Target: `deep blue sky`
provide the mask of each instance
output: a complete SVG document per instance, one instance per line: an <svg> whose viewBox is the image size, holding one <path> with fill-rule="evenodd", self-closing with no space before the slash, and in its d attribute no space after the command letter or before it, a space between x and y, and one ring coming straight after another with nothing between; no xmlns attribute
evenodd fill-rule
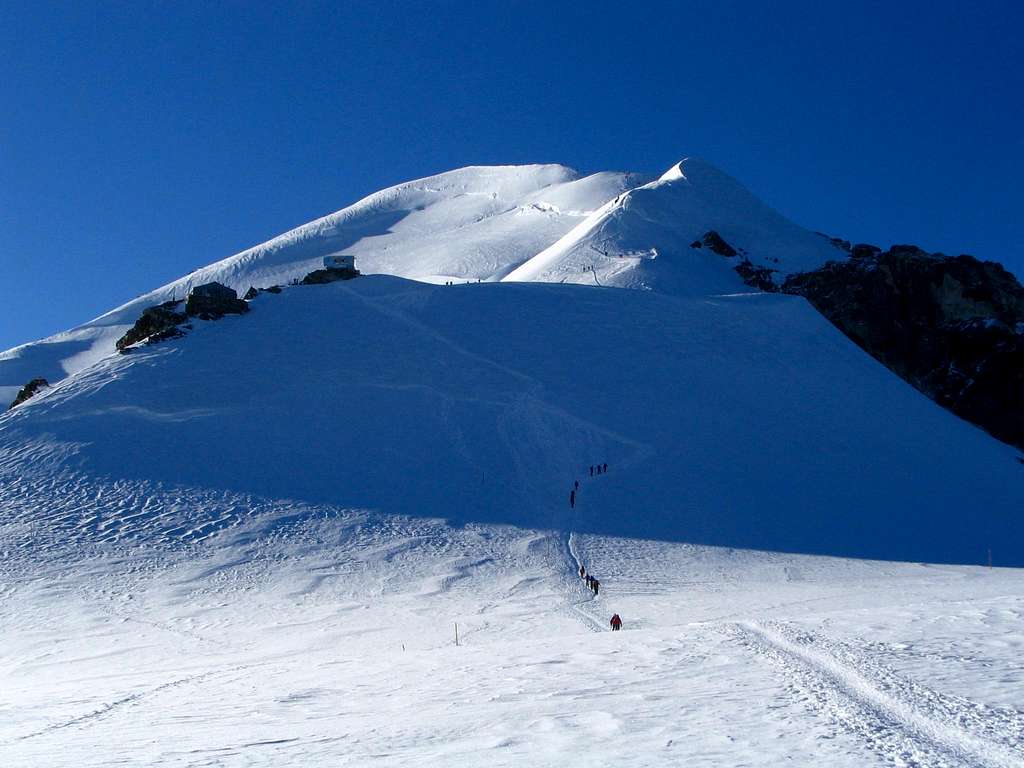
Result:
<svg viewBox="0 0 1024 768"><path fill-rule="evenodd" d="M135 295L397 182L469 164L559 162L584 170L618 169L660 172L685 155L701 155L736 176L775 207L807 227L879 245L901 242L996 259L1024 275L1021 179L1024 175L1024 12L1022 3L765 2L583 3L446 3L150 3L58 4L0 1L0 349L81 323Z"/></svg>

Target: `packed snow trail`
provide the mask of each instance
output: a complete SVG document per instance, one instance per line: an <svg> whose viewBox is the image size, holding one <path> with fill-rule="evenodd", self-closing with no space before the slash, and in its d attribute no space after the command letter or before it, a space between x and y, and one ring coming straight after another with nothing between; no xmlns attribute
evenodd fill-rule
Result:
<svg viewBox="0 0 1024 768"><path fill-rule="evenodd" d="M590 466L591 473L589 477L585 476L583 482L575 492L576 502L572 509L570 529L564 534L564 542L565 550L573 572L571 580L578 586L582 578L587 586L583 599L572 602L572 608L583 620L588 629L599 632L607 631L603 621L587 610L587 606L596 607L598 603L599 593L590 587L589 580L593 575L587 566L580 552L575 531L577 524L582 496L579 492L595 479L593 472L594 467ZM599 474L607 475L607 463L602 474L599 467ZM600 588L605 589L604 583L600 581Z"/></svg>
<svg viewBox="0 0 1024 768"><path fill-rule="evenodd" d="M914 681L901 678L874 661L818 634L777 622L743 622L724 626L739 642L777 666L793 689L807 696L815 708L865 740L876 752L894 763L929 768L984 766L991 768L1018 768L1024 764L1024 712L983 707L963 698L943 696Z"/></svg>
<svg viewBox="0 0 1024 768"><path fill-rule="evenodd" d="M588 588L580 599L572 601L571 606L573 610L580 618L585 627L595 632L603 632L605 628L602 622L586 610L586 606L595 604L598 597ZM575 546L574 533L570 530L565 537L565 545L568 558L575 566L571 582L574 586L572 591L578 593L581 580L579 576L580 570L584 565Z"/></svg>
<svg viewBox="0 0 1024 768"><path fill-rule="evenodd" d="M191 675L165 683L157 685L151 689L131 694L117 700L105 704L97 709L63 722L58 722L34 732L17 737L15 742L44 736L63 729L92 724L96 721L114 713L122 707L133 705L147 699L183 686L198 685L215 676L229 676L241 671L250 669L252 665L240 665L227 669L217 670Z"/></svg>

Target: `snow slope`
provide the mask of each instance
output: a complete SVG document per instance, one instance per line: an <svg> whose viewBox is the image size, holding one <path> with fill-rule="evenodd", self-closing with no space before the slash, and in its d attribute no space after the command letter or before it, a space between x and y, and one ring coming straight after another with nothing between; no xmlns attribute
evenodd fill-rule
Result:
<svg viewBox="0 0 1024 768"><path fill-rule="evenodd" d="M621 174L577 178L563 168L471 169L402 186L332 223L310 225L187 279L285 283L334 248L358 253L360 268L411 272L418 280L382 275L258 296L246 315L196 323L187 336L117 356L106 351L138 308L185 287L164 288L70 334L13 351L0 370L67 377L0 420L0 766L531 765L912 766L1024 766L1024 570L980 565L1024 566L1024 523L1018 511L1024 473L1014 451L932 403L860 351L799 297L749 292L737 282L728 261L686 243L712 227L755 258L796 268L827 256L826 241L795 228L704 165L687 161L660 181L638 187ZM578 264L597 246L624 250L593 262L590 282L653 289L628 291L579 284ZM587 591L576 574L581 563L602 581L600 596ZM612 611L623 615L626 632L604 632ZM721 205L700 213L705 182ZM656 258L628 255L642 241ZM436 285L475 275L483 284ZM575 509L567 502L574 480L581 482Z"/></svg>
<svg viewBox="0 0 1024 768"><path fill-rule="evenodd" d="M321 266L324 255L343 252L355 255L360 270L440 283L496 280L570 282L656 289L681 294L727 293L745 289L732 268L739 259L724 259L706 250L691 249L688 244L715 229L754 263L787 273L812 268L844 254L823 237L800 228L764 204L732 178L703 161L686 158L655 181L638 174L602 172L583 177L567 167L557 165L470 167L386 188L346 208L194 272L135 299L78 328L0 353L0 401L12 401L18 389L32 378L43 377L52 383L87 367L114 351L114 344L146 307L186 295L192 286L216 280L244 293L248 288L288 283Z"/></svg>
<svg viewBox="0 0 1024 768"><path fill-rule="evenodd" d="M623 538L582 536L578 549L605 586L596 600L554 562L545 532L492 526L448 527L436 522L341 512L249 528L182 550L137 546L37 562L31 571L4 572L0 619L5 641L0 647L0 758L5 766L363 766L563 766L569 763L634 766L902 766L1003 768L1022 765L1024 610L1020 570L922 566L744 552ZM624 616L625 632L594 633L614 610ZM602 485L586 479L581 504L600 497Z"/></svg>
<svg viewBox="0 0 1024 768"><path fill-rule="evenodd" d="M756 265L776 270L781 275L808 270L845 255L825 237L802 229L763 203L734 179L700 159L687 158L674 166L657 180L631 190L611 200L559 240L505 277L510 281L572 282L620 287L655 289L681 294L725 293L744 289L733 268L744 257ZM713 229L741 254L728 260L704 248L689 247Z"/></svg>
<svg viewBox="0 0 1024 768"><path fill-rule="evenodd" d="M0 419L0 765L94 766L563 765L570 761L627 765L1020 766L1024 721L1019 692L1024 684L1024 570L836 559L819 553L976 562L991 545L997 563L1022 565L1021 472L1012 451L934 405L861 353L797 297L762 294L700 298L545 284L434 285L380 276L260 296L248 315L201 324L187 337L102 361ZM596 599L574 575L580 562L603 582ZM626 632L601 633L613 611L623 615ZM566 496L576 477L582 484L574 511ZM607 475L588 475L596 461L610 463Z"/></svg>
<svg viewBox="0 0 1024 768"><path fill-rule="evenodd" d="M557 165L470 167L402 184L377 192L346 208L288 232L265 243L205 267L135 299L78 328L0 353L0 400L10 402L23 384L40 375L52 383L88 366L114 351L114 342L130 327L146 307L186 295L192 286L216 280L244 293L248 288L284 284L322 266L322 256L342 252L356 255L358 268L365 273L385 273L435 282L495 280L548 246L610 198L648 179L636 174L604 172L582 177L571 169Z"/></svg>
<svg viewBox="0 0 1024 768"><path fill-rule="evenodd" d="M256 298L248 315L203 323L187 337L103 360L0 418L0 462L8 520L39 521L39 498L46 497L47 530L148 538L199 524L244 520L246 502L184 504L181 514L139 505L158 493L236 494L475 523L563 528L569 483L582 466L600 459L627 476L587 520L586 532L766 549L940 562L983 563L989 546L998 547L1000 562L1024 565L1024 525L1018 513L1023 476L1014 451L933 404L854 346L800 298L769 294L684 298L649 292L538 284L476 284L448 287L377 276L329 286L298 286ZM115 483L104 504L83 516L67 512L89 507L95 483Z"/></svg>

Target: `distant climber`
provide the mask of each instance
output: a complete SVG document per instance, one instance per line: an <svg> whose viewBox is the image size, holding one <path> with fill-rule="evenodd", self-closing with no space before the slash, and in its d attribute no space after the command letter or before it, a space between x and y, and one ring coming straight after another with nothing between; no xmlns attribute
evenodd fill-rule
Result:
<svg viewBox="0 0 1024 768"><path fill-rule="evenodd" d="M618 631L621 629L622 621L617 613L611 617L610 623L612 631Z"/></svg>
<svg viewBox="0 0 1024 768"><path fill-rule="evenodd" d="M579 574L581 579L585 579L586 577L586 572L585 567L581 564L579 568Z"/></svg>
<svg viewBox="0 0 1024 768"><path fill-rule="evenodd" d="M591 477L594 476L594 467L592 464L590 467L590 475Z"/></svg>
<svg viewBox="0 0 1024 768"><path fill-rule="evenodd" d="M577 490L579 489L579 482L580 481L576 480L574 482L574 489Z"/></svg>
<svg viewBox="0 0 1024 768"><path fill-rule="evenodd" d="M575 506L576 492L574 488L570 493L570 497L569 498L570 502L570 506L573 510Z"/></svg>
<svg viewBox="0 0 1024 768"><path fill-rule="evenodd" d="M606 463L604 463L603 468L603 473L607 473L608 471L608 464Z"/></svg>
<svg viewBox="0 0 1024 768"><path fill-rule="evenodd" d="M601 464L599 464L598 463L596 472L599 476L602 472L602 469Z"/></svg>
<svg viewBox="0 0 1024 768"><path fill-rule="evenodd" d="M600 583L595 577L591 582L595 597L599 594Z"/></svg>

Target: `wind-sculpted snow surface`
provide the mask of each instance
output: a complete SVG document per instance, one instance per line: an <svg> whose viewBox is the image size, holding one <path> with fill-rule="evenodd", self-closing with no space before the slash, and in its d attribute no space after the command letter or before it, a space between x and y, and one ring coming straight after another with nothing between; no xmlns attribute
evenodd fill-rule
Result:
<svg viewBox="0 0 1024 768"><path fill-rule="evenodd" d="M981 560L990 545L999 563L1020 562L1019 468L1012 451L930 403L855 348L799 298L776 295L682 298L651 292L536 284L435 285L380 276L259 296L248 315L203 323L185 337L102 360L0 417L0 760L3 766L235 766L598 765L997 766L1020 765L1024 583L1021 570L879 562L744 550L736 546L966 562ZM585 589L577 574L581 562L602 581L599 596ZM613 611L624 618L624 632L603 632ZM566 498L575 478L581 482L574 510ZM609 471L591 478L588 465L601 461Z"/></svg>
<svg viewBox="0 0 1024 768"><path fill-rule="evenodd" d="M580 531L765 549L939 562L983 562L990 547L1003 563L1024 564L1024 523L1018 513L1022 474L1014 452L931 403L862 353L799 298L767 294L695 298L571 286L492 284L441 287L383 276L324 286L299 286L254 300L250 314L199 325L188 337L101 361L0 418L2 502L26 524L42 502L54 510L92 484L144 484L101 530L126 533L158 512L140 505L149 494L180 488L475 523L563 528L568 486L598 456L619 476L580 525ZM230 521L240 513L227 509L211 516ZM89 515L110 513L102 503Z"/></svg>
<svg viewBox="0 0 1024 768"><path fill-rule="evenodd" d="M441 521L321 507L290 517L282 507L204 541L180 547L125 542L0 565L0 686L0 759L8 766L240 766L417 765L560 766L575 762L596 765L903 766L957 768L1020 765L1024 630L1020 571L961 567L944 568L740 551L582 534L573 547L602 579L601 596L588 598L549 532L496 525L447 526ZM580 495L583 506L602 497L604 485L586 478ZM624 632L596 633L613 611L625 618Z"/></svg>

